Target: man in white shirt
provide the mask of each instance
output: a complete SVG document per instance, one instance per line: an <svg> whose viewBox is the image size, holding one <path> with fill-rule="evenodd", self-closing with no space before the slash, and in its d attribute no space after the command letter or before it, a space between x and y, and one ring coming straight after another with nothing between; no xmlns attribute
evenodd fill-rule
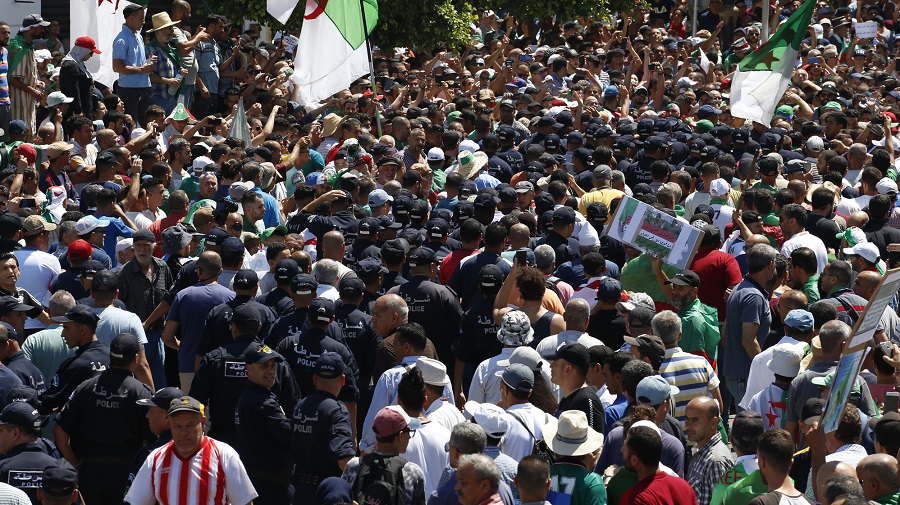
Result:
<svg viewBox="0 0 900 505"><path fill-rule="evenodd" d="M776 345L781 345L785 344L801 346L808 346L814 334L814 319L811 313L802 309L793 309L784 318L784 328L785 334ZM774 372L767 366L772 357L774 346L764 350L753 358L747 380L747 392L739 404L743 409L748 409L753 395L769 386L775 379Z"/></svg>
<svg viewBox="0 0 900 505"><path fill-rule="evenodd" d="M449 402L444 395L444 390L450 383L450 379L446 372L446 366L440 361L420 356L416 362L416 368L421 371L425 384L426 406L424 416L450 430L457 424L466 421L458 407Z"/></svg>
<svg viewBox="0 0 900 505"><path fill-rule="evenodd" d="M815 252L817 259L817 273L821 274L828 260L827 251L825 246L821 239L811 234L805 230L808 212L804 207L798 204L788 204L782 208L780 216L780 226L783 232L785 240L780 253L788 259L794 250L804 246Z"/></svg>
<svg viewBox="0 0 900 505"><path fill-rule="evenodd" d="M409 461L415 463L423 470L425 477L425 492L428 497L437 488L442 473L449 462L449 456L444 446L449 443L451 434L450 430L423 415L426 397L426 386L421 370L416 366L405 373L398 384L398 404L412 419L419 419L421 426L417 431L416 436L411 438L406 450L400 455Z"/></svg>
<svg viewBox="0 0 900 505"><path fill-rule="evenodd" d="M23 288L36 298L44 306L48 306L51 295L50 287L62 271L58 258L46 252L49 245L49 234L57 228L56 224L48 223L39 215L32 215L25 219L22 232L25 243L25 247L13 252L19 264L20 274L16 282L17 287ZM47 326L36 319L29 318L25 324L26 334L31 330L39 330Z"/></svg>
<svg viewBox="0 0 900 505"><path fill-rule="evenodd" d="M534 386L534 374L527 366L519 364L510 364L501 376L501 400L499 406L506 408L506 412L508 429L504 438L501 451L508 456L517 461L532 453L535 441L543 439L543 428L552 417L530 403L529 398Z"/></svg>
<svg viewBox="0 0 900 505"><path fill-rule="evenodd" d="M590 306L587 300L573 298L566 306L564 317L567 329L555 335L550 336L540 341L537 346L537 353L543 356L556 350L560 345L572 343L580 343L589 349L595 346L603 345L602 341L589 335L587 329L590 317Z"/></svg>

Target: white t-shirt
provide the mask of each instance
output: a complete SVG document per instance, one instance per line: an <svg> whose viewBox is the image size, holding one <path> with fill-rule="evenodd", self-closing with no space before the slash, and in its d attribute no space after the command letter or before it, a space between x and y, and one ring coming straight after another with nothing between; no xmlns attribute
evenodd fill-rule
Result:
<svg viewBox="0 0 900 505"><path fill-rule="evenodd" d="M791 253L798 248L805 247L810 249L816 254L817 262L817 273L821 274L828 261L827 250L822 240L805 230L796 234L789 239L785 241L780 252L784 257L789 258Z"/></svg>
<svg viewBox="0 0 900 505"><path fill-rule="evenodd" d="M15 285L27 291L45 306L48 306L51 295L50 287L62 271L59 260L56 256L31 248L24 248L14 252L19 264L20 274ZM47 327L36 319L29 318L26 322L25 329L39 329Z"/></svg>
<svg viewBox="0 0 900 505"><path fill-rule="evenodd" d="M449 454L445 449L445 444L449 442L451 434L449 430L437 422L429 421L422 424L415 436L411 438L406 452L400 455L422 468L425 476L425 496L430 496L431 492L437 489L443 469L449 464Z"/></svg>
<svg viewBox="0 0 900 505"><path fill-rule="evenodd" d="M542 411L530 403L512 405L507 409L506 420L508 428L500 444L501 452L517 461L532 453L535 439L543 439L543 428L552 416ZM520 419L528 426L527 431Z"/></svg>

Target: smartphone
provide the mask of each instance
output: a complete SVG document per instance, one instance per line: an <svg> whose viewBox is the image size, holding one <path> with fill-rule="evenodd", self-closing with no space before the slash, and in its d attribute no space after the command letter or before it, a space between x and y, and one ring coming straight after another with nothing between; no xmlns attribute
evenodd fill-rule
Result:
<svg viewBox="0 0 900 505"><path fill-rule="evenodd" d="M520 54L519 56L519 60L522 61L533 61L533 55L529 54Z"/></svg>
<svg viewBox="0 0 900 505"><path fill-rule="evenodd" d="M884 403L884 407L883 412L897 412L900 407L900 392L887 392L885 396Z"/></svg>
<svg viewBox="0 0 900 505"><path fill-rule="evenodd" d="M818 57L810 57L812 58L808 58L808 63L811 64L818 64L822 63L822 58Z"/></svg>
<svg viewBox="0 0 900 505"><path fill-rule="evenodd" d="M524 267L527 263L527 251L523 250L518 250L515 254L515 262L519 265Z"/></svg>
<svg viewBox="0 0 900 505"><path fill-rule="evenodd" d="M34 208L36 205L36 199L32 198L27 198L25 199L21 199L19 207L22 208Z"/></svg>
<svg viewBox="0 0 900 505"><path fill-rule="evenodd" d="M805 173L810 173L812 168L811 162L807 162L804 162L803 168Z"/></svg>

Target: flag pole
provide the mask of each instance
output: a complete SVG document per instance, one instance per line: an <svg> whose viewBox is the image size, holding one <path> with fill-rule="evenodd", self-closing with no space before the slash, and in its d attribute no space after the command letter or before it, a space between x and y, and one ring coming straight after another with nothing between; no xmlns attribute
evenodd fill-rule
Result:
<svg viewBox="0 0 900 505"><path fill-rule="evenodd" d="M370 81L372 88L373 96L373 100L375 103L375 111L377 126L378 136L382 137L382 131L381 116L378 107L378 100L375 77L372 50L367 23L365 11L365 5L364 0L360 0L361 17L365 35L365 41L367 50L367 54L370 72Z"/></svg>
<svg viewBox="0 0 900 505"><path fill-rule="evenodd" d="M763 44L767 42L769 38L769 27L770 5L767 0L763 0L762 5L762 15L761 38L760 43Z"/></svg>

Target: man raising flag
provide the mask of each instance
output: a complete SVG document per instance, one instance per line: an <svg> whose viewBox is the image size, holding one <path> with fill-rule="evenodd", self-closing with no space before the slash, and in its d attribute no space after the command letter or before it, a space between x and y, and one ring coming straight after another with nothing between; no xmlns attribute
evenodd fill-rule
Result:
<svg viewBox="0 0 900 505"><path fill-rule="evenodd" d="M731 107L732 115L769 126L781 98L790 82L801 45L805 37L816 5L815 0L806 0L776 32L766 43L745 57L739 64L732 83Z"/></svg>

